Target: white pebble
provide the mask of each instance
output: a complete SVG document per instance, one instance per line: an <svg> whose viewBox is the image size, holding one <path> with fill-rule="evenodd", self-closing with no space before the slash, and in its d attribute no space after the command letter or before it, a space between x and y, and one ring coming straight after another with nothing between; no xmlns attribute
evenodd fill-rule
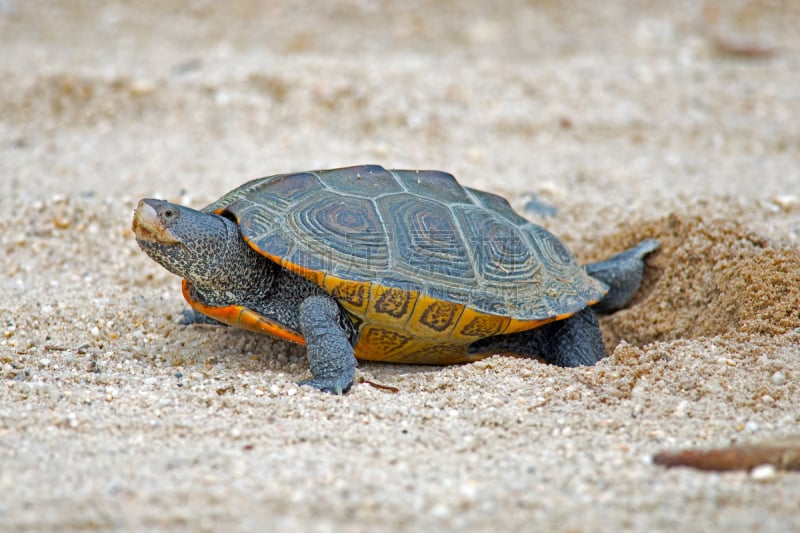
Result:
<svg viewBox="0 0 800 533"><path fill-rule="evenodd" d="M95 337L99 337L100 333L99 327L95 326L90 330L91 335Z"/></svg>
<svg viewBox="0 0 800 533"><path fill-rule="evenodd" d="M464 498L470 502L477 501L479 496L479 487L477 483L473 481L469 481L461 485L459 491Z"/></svg>
<svg viewBox="0 0 800 533"><path fill-rule="evenodd" d="M780 371L778 371L773 374L771 378L773 383L774 384L778 386L784 385L786 382L786 377L784 373Z"/></svg>
<svg viewBox="0 0 800 533"><path fill-rule="evenodd" d="M40 364L45 367L49 366L51 362L50 359L46 358L43 358L39 360L39 362Z"/></svg>
<svg viewBox="0 0 800 533"><path fill-rule="evenodd" d="M759 426L757 422L753 421L748 421L745 426L745 428L748 432L752 433L756 432L759 428Z"/></svg>
<svg viewBox="0 0 800 533"><path fill-rule="evenodd" d="M686 417L689 410L689 401L683 400L678 403L673 413L673 416L681 418Z"/></svg>
<svg viewBox="0 0 800 533"><path fill-rule="evenodd" d="M785 210L789 210L799 205L800 203L800 199L798 196L791 194L785 194L783 195L778 195L772 200L776 205Z"/></svg>
<svg viewBox="0 0 800 533"><path fill-rule="evenodd" d="M754 467L750 472L750 476L753 480L760 481L769 481L776 477L777 471L774 465L770 464L764 464Z"/></svg>
<svg viewBox="0 0 800 533"><path fill-rule="evenodd" d="M430 512L432 516L439 518L445 518L449 517L451 513L449 509L446 505L439 503L432 508Z"/></svg>

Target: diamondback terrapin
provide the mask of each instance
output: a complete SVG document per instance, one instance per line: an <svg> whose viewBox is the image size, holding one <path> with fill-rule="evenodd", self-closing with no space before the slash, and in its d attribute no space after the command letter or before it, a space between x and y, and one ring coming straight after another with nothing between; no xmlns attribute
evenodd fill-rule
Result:
<svg viewBox="0 0 800 533"><path fill-rule="evenodd" d="M247 182L200 211L160 200L141 199L134 215L133 226L139 246L157 262L183 279L183 294L195 312L230 325L283 338L306 346L312 378L303 383L327 392L341 393L351 386L357 359L422 364L448 364L474 361L498 352L540 357L560 366L592 365L606 355L593 307L607 312L626 306L640 286L644 257L659 245L650 239L603 262L581 266L556 236L520 216L499 196L461 186L452 175L437 171L386 170L379 166L357 167L276 175Z"/></svg>

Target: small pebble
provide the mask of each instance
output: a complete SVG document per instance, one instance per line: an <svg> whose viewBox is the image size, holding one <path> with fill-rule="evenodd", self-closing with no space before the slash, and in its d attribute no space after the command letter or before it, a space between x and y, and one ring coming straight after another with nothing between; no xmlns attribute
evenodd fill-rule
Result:
<svg viewBox="0 0 800 533"><path fill-rule="evenodd" d="M781 371L777 371L772 375L771 379L773 383L774 384L778 386L784 385L786 382L786 376Z"/></svg>
<svg viewBox="0 0 800 533"><path fill-rule="evenodd" d="M445 505L440 503L437 504L431 509L430 514L435 517L442 519L447 518L451 515L450 509Z"/></svg>
<svg viewBox="0 0 800 533"><path fill-rule="evenodd" d="M683 400L678 403L673 413L673 416L682 418L686 416L689 410L689 401Z"/></svg>
<svg viewBox="0 0 800 533"><path fill-rule="evenodd" d="M759 427L758 423L754 421L749 421L745 424L745 428L747 432L753 433L757 431L758 431Z"/></svg>
<svg viewBox="0 0 800 533"><path fill-rule="evenodd" d="M131 93L135 96L145 96L155 92L156 88L154 83L148 80L135 80L130 83L129 89Z"/></svg>
<svg viewBox="0 0 800 533"><path fill-rule="evenodd" d="M750 472L750 476L753 480L762 482L766 481L770 481L776 477L777 471L774 465L770 464L764 464L754 467Z"/></svg>
<svg viewBox="0 0 800 533"><path fill-rule="evenodd" d="M785 210L789 210L799 205L800 205L800 197L792 194L786 194L777 196L772 200L774 204L781 208Z"/></svg>
<svg viewBox="0 0 800 533"><path fill-rule="evenodd" d="M630 395L634 398L641 398L647 396L647 383L640 379L633 388Z"/></svg>

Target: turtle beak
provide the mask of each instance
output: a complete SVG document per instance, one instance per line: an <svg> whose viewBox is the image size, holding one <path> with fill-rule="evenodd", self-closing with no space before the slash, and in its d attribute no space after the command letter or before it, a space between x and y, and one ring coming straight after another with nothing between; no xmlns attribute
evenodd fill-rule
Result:
<svg viewBox="0 0 800 533"><path fill-rule="evenodd" d="M133 222L132 227L137 239L150 242L155 242L163 244L179 244L180 240L170 231L165 222L158 214L158 210L156 208L161 201L152 199L141 199L133 215Z"/></svg>

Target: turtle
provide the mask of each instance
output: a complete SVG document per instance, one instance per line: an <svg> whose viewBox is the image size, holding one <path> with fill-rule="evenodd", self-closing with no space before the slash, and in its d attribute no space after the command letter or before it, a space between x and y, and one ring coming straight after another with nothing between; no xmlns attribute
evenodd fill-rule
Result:
<svg viewBox="0 0 800 533"><path fill-rule="evenodd" d="M607 260L582 266L556 235L516 213L505 198L461 185L452 174L431 170L387 170L375 164L334 169L280 174L249 181L200 210L150 197L140 200L133 216L133 228L139 248L168 270L182 278L182 293L192 309L189 322L215 321L305 345L312 378L299 383L338 395L350 390L358 359L413 364L441 365L472 362L498 353L537 358L562 367L593 365L606 355L596 314L626 307L641 285L645 256L658 248L658 241L649 238Z"/></svg>

